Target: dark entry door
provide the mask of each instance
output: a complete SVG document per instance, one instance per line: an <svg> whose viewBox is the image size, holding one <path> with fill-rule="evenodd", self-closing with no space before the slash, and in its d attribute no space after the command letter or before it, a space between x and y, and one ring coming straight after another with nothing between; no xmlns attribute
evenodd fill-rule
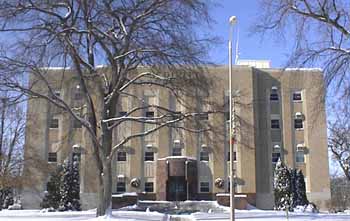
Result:
<svg viewBox="0 0 350 221"><path fill-rule="evenodd" d="M185 177L169 177L168 181L167 182L167 200L170 201L183 201L187 199L187 183L185 179Z"/></svg>

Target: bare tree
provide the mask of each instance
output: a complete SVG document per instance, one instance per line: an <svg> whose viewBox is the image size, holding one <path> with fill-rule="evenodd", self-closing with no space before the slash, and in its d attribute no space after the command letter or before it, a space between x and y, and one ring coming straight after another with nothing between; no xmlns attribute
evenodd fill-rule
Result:
<svg viewBox="0 0 350 221"><path fill-rule="evenodd" d="M334 85L334 88L343 96L349 97L350 93L349 80L350 48L350 6L347 0L260 0L261 15L254 27L253 31L262 34L274 33L278 40L284 39L284 37L288 37L288 41L294 40L294 47L287 66L295 66L308 67L313 66L322 67L325 75L326 86Z"/></svg>
<svg viewBox="0 0 350 221"><path fill-rule="evenodd" d="M20 188L22 183L21 173L23 162L24 128L25 130L25 115L23 110L23 106L15 102L11 98L9 94L4 93L1 97L1 105L0 110L1 114L0 125L0 190L0 209L3 204L2 204L7 195L15 190Z"/></svg>
<svg viewBox="0 0 350 221"><path fill-rule="evenodd" d="M137 94L130 93L130 88L158 87L169 91L180 102L185 105L185 98L201 95L210 88L210 81L203 76L206 71L204 66L207 48L212 39L197 35L195 30L209 24L208 2L199 0L150 0L146 1L136 0L63 0L57 1L25 0L10 0L0 2L0 27L1 37L12 36L8 43L1 45L0 64L2 73L1 80L2 84L11 90L27 94L31 98L45 99L81 123L92 141L95 159L98 167L99 199L97 215L105 215L111 206L112 181L111 162L116 151L129 141L152 133L164 127L176 127L176 123L188 118L193 118L203 114L194 108L185 113L179 113L165 106L149 105ZM48 78L46 68L54 65L72 69L73 77L78 80L85 101L81 107L87 112L83 117L78 115L70 104L54 93L55 89ZM133 122L154 125L148 129L123 138L114 146L112 142L113 130L121 126L123 122ZM137 100L138 104L123 116L119 116L116 106L120 101L121 96L127 96ZM139 115L149 108L154 108L159 115L148 117ZM22 83L26 73L31 73L29 86ZM198 131L198 127L185 127L181 128L190 131ZM34 87L41 84L46 86L38 91ZM108 68L99 69L97 64L105 64Z"/></svg>
<svg viewBox="0 0 350 221"><path fill-rule="evenodd" d="M333 158L339 165L343 173L349 182L350 180L350 117L349 112L347 106L341 105L337 105L336 117L333 121L329 122L329 134L328 145L331 152L332 152Z"/></svg>

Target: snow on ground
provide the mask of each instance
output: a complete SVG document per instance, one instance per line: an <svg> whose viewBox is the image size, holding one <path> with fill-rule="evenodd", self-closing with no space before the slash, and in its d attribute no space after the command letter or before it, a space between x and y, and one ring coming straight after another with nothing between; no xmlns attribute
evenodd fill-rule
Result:
<svg viewBox="0 0 350 221"><path fill-rule="evenodd" d="M43 213L38 210L4 210L0 212L0 221L39 221L43 220L52 221L80 221L84 220L91 221L111 221L115 220L122 221L167 221L174 220L170 217L183 217L187 221L202 221L206 220L217 221L225 221L229 220L229 212L209 213L200 212L182 216L176 215L177 216L172 216L155 212L116 211L113 211L112 216L95 218L95 210L76 212L47 212ZM236 219L239 220L260 221L267 220L269 221L286 220L286 216L285 212L281 211L246 210L236 210ZM339 221L350 220L350 214L331 214L321 213L317 214L309 213L289 213L289 220L302 221L316 220L327 221L325 220L334 221Z"/></svg>

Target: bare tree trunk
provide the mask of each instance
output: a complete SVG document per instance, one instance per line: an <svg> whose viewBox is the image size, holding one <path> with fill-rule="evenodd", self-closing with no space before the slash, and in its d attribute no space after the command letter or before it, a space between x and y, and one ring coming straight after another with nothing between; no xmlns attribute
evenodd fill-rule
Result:
<svg viewBox="0 0 350 221"><path fill-rule="evenodd" d="M2 152L4 132L5 116L6 102L6 98L2 98L1 101L2 101L2 105L1 120L0 137L0 172L2 169Z"/></svg>

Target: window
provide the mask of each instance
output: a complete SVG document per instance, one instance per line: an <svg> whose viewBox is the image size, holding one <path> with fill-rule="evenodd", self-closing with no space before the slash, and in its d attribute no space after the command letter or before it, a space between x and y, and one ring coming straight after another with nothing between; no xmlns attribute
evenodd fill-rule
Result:
<svg viewBox="0 0 350 221"><path fill-rule="evenodd" d="M200 161L209 161L209 152L205 150L201 150L203 151L200 151Z"/></svg>
<svg viewBox="0 0 350 221"><path fill-rule="evenodd" d="M199 114L198 117L199 120L208 120L209 118L209 117L208 113L201 113L203 114Z"/></svg>
<svg viewBox="0 0 350 221"><path fill-rule="evenodd" d="M301 119L294 119L294 125L295 129L303 129L303 120Z"/></svg>
<svg viewBox="0 0 350 221"><path fill-rule="evenodd" d="M280 128L279 121L278 119L272 119L271 122L271 128L274 129L279 129Z"/></svg>
<svg viewBox="0 0 350 221"><path fill-rule="evenodd" d="M48 162L57 162L57 153L55 152L49 152L48 155Z"/></svg>
<svg viewBox="0 0 350 221"><path fill-rule="evenodd" d="M237 154L235 150L234 153L234 161L237 161ZM230 152L228 152L227 161L230 161Z"/></svg>
<svg viewBox="0 0 350 221"><path fill-rule="evenodd" d="M75 89L74 90L74 99L77 100L81 100L83 97L82 91L80 85L76 85Z"/></svg>
<svg viewBox="0 0 350 221"><path fill-rule="evenodd" d="M173 147L172 157L173 156L181 156L182 155L182 151L180 147Z"/></svg>
<svg viewBox="0 0 350 221"><path fill-rule="evenodd" d="M305 158L304 155L304 151L296 151L296 162L299 163L304 163Z"/></svg>
<svg viewBox="0 0 350 221"><path fill-rule="evenodd" d="M59 120L56 118L51 118L50 123L50 128L59 128Z"/></svg>
<svg viewBox="0 0 350 221"><path fill-rule="evenodd" d="M154 116L155 116L153 111L147 111L146 113L146 117L149 118L154 118Z"/></svg>
<svg viewBox="0 0 350 221"><path fill-rule="evenodd" d="M120 111L119 114L120 117L128 115L127 114L127 112L125 111Z"/></svg>
<svg viewBox="0 0 350 221"><path fill-rule="evenodd" d="M275 153L272 153L272 163L277 163L281 156L281 153L277 152L273 152Z"/></svg>
<svg viewBox="0 0 350 221"><path fill-rule="evenodd" d="M76 119L73 119L73 128L82 128L82 125L80 121Z"/></svg>
<svg viewBox="0 0 350 221"><path fill-rule="evenodd" d="M126 152L124 151L119 151L117 154L117 161L126 161Z"/></svg>
<svg viewBox="0 0 350 221"><path fill-rule="evenodd" d="M153 182L146 182L145 185L145 190L144 188L145 192L154 192L154 186Z"/></svg>
<svg viewBox="0 0 350 221"><path fill-rule="evenodd" d="M126 186L125 182L117 182L117 190L115 190L119 193L127 192L126 191Z"/></svg>
<svg viewBox="0 0 350 221"><path fill-rule="evenodd" d="M279 100L278 93L276 88L273 88L272 90L271 88L270 101L278 101Z"/></svg>
<svg viewBox="0 0 350 221"><path fill-rule="evenodd" d="M206 192L206 193L210 191L209 184L209 182L200 182L200 192Z"/></svg>
<svg viewBox="0 0 350 221"><path fill-rule="evenodd" d="M297 91L293 92L293 101L302 101L302 95L301 91Z"/></svg>
<svg viewBox="0 0 350 221"><path fill-rule="evenodd" d="M73 153L72 156L73 161L75 158L79 161L80 161L81 157L81 153Z"/></svg>
<svg viewBox="0 0 350 221"><path fill-rule="evenodd" d="M144 160L147 161L154 161L154 152L146 151L148 152L145 152Z"/></svg>
<svg viewBox="0 0 350 221"><path fill-rule="evenodd" d="M55 96L60 97L60 90L54 90L54 92L53 92Z"/></svg>

